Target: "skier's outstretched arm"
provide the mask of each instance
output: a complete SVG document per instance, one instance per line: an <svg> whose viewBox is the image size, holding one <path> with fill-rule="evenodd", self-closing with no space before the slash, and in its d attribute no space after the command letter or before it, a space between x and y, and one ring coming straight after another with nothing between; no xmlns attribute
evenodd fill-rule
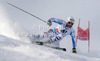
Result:
<svg viewBox="0 0 100 61"><path fill-rule="evenodd" d="M56 23L60 25L64 24L65 23L67 22L61 19L54 18L50 18L47 23L50 27L52 24L52 22Z"/></svg>
<svg viewBox="0 0 100 61"><path fill-rule="evenodd" d="M76 44L75 40L76 40L75 36L75 32L71 32L70 34L72 39L73 47L74 48L76 48Z"/></svg>

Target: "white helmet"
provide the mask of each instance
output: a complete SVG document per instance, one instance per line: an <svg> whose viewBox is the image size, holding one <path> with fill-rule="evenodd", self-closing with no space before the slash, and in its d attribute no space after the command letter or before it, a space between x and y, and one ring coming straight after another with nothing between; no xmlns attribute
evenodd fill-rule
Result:
<svg viewBox="0 0 100 61"><path fill-rule="evenodd" d="M69 22L72 22L74 25L75 19L71 16L67 18L68 23Z"/></svg>

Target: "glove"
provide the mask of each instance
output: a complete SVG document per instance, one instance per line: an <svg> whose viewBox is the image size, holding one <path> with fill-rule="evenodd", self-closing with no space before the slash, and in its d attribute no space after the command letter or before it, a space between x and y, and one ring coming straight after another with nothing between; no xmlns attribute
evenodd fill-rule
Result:
<svg viewBox="0 0 100 61"><path fill-rule="evenodd" d="M77 54L76 48L73 48L72 51L72 53Z"/></svg>
<svg viewBox="0 0 100 61"><path fill-rule="evenodd" d="M49 19L47 22L47 25L51 26L52 24L52 23Z"/></svg>

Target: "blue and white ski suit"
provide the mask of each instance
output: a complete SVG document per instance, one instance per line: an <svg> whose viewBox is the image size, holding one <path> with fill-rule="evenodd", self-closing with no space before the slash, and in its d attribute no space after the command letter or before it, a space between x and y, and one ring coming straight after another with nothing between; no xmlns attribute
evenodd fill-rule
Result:
<svg viewBox="0 0 100 61"><path fill-rule="evenodd" d="M72 39L73 48L77 47L76 46L75 39L75 31L72 26L71 28L66 27L67 23L67 22L61 19L52 18L48 19L52 22L59 24L60 25L56 27L58 28L50 29L48 32L44 32L46 33L46 37L43 36L45 35L40 36L40 34L38 38L37 36L35 37L32 35L29 36L29 39L32 41L37 41L35 40L40 41L40 39L42 43L45 39L46 41L44 42L50 42L46 44L47 46L54 47L59 47L59 43L66 35L70 35ZM47 41L46 39L47 37ZM43 41L43 39L44 39L44 40Z"/></svg>
<svg viewBox="0 0 100 61"><path fill-rule="evenodd" d="M54 45L57 47L59 47L59 41L61 41L66 35L70 35L72 39L73 48L77 47L76 46L75 39L75 31L72 26L71 28L66 27L67 23L67 22L61 19L52 18L48 19L52 22L59 24L59 26L58 27L53 29L54 35L53 33L53 37L51 37L51 42L54 42Z"/></svg>

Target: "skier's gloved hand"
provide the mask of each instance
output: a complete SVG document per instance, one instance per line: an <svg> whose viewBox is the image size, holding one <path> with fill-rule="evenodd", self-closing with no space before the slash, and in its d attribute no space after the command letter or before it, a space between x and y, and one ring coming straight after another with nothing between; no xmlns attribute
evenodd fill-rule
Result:
<svg viewBox="0 0 100 61"><path fill-rule="evenodd" d="M72 51L74 54L77 54L76 48L73 48Z"/></svg>
<svg viewBox="0 0 100 61"><path fill-rule="evenodd" d="M47 22L47 25L51 26L52 24L52 23L49 19Z"/></svg>

